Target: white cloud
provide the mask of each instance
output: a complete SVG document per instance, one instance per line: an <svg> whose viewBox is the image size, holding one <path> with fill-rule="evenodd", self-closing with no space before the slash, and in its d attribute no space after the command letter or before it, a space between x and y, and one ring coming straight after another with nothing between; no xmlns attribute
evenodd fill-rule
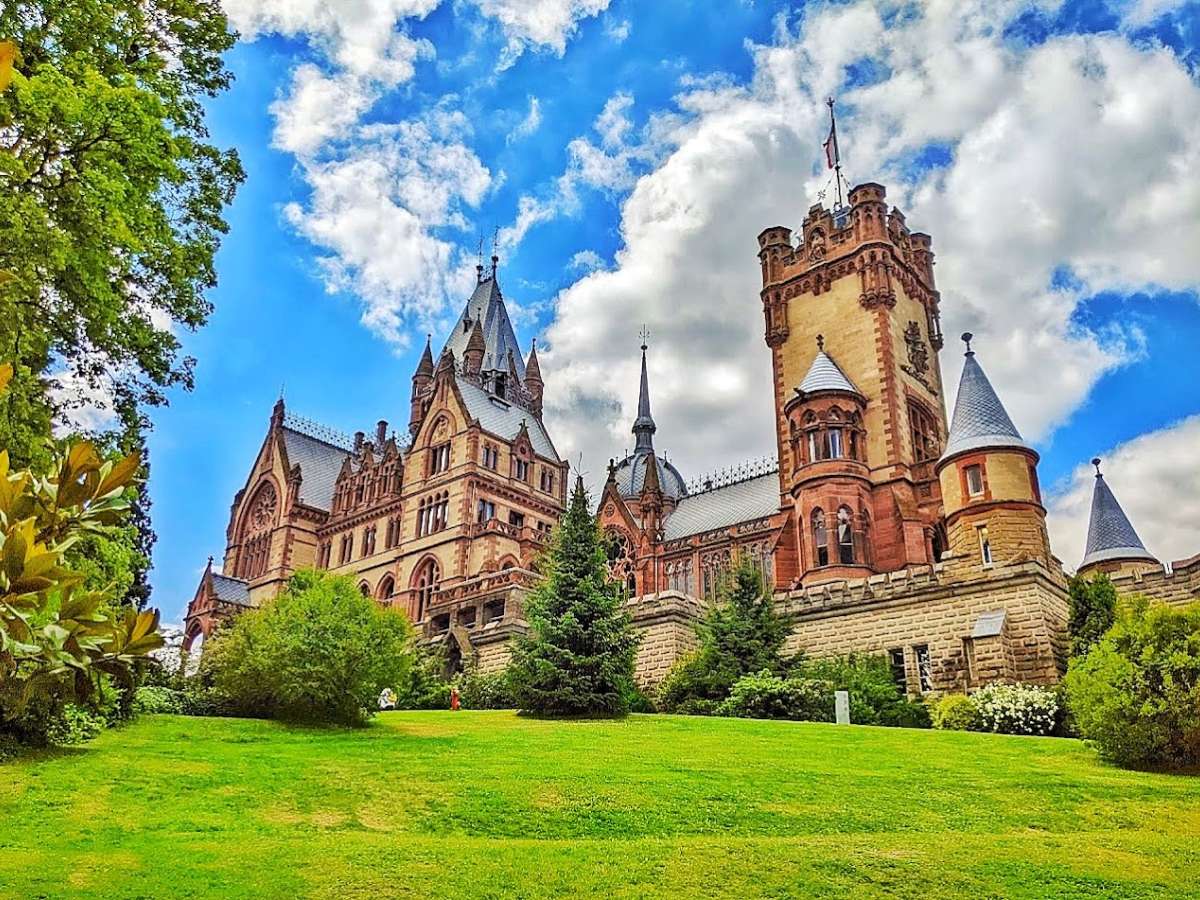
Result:
<svg viewBox="0 0 1200 900"><path fill-rule="evenodd" d="M602 269L606 266L603 260L594 250L587 249L575 253L572 257L569 263L569 268L573 271L578 271L591 272L598 269Z"/></svg>
<svg viewBox="0 0 1200 900"><path fill-rule="evenodd" d="M567 42L576 32L581 21L595 16L607 9L611 0L473 0L485 17L495 20L499 24L507 42L498 68L509 68L528 48L547 49L560 56L564 54Z"/></svg>
<svg viewBox="0 0 1200 900"><path fill-rule="evenodd" d="M946 334L973 330L981 359L1025 436L1040 440L1080 404L1101 374L1139 353L1138 335L1116 326L1090 333L1072 318L1082 298L1101 289L1160 286L1192 290L1200 281L1200 90L1184 66L1166 49L1132 45L1119 35L1053 38L1032 49L1004 37L1005 24L1028 5L938 1L910 15L884 19L875 3L821 8L767 46L752 47L755 76L746 88L713 78L684 87L675 112L655 115L632 146L649 146L636 181L610 162L631 148L631 134L611 109L615 148L573 145L567 184L593 183L630 191L621 208L622 247L611 271L592 273L561 293L546 338L547 404L560 450L588 452L592 469L628 444L636 389L636 324L646 320L654 334L650 355L658 444L672 450L685 475L773 451L768 353L763 343L755 237L768 224L797 224L828 176L816 167L825 130L824 96L841 91L839 129L852 178L882 181L913 227L933 234ZM952 148L947 167L913 175L912 156L936 141ZM841 90L846 65L870 59L884 76L877 84ZM554 216L553 204L530 202L511 234ZM942 356L948 384L955 385L962 359L953 341ZM1051 289L1053 275L1063 268L1075 273L1070 286Z"/></svg>
<svg viewBox="0 0 1200 900"><path fill-rule="evenodd" d="M1197 551L1197 524L1200 520L1200 468L1197 464L1197 448L1200 444L1200 414L1159 430L1144 434L1115 448L1100 453L1105 479L1148 550L1163 562L1171 562L1194 555ZM1047 520L1055 552L1069 569L1077 566L1084 555L1095 471L1085 463L1076 468L1065 488L1049 499Z"/></svg>
<svg viewBox="0 0 1200 900"><path fill-rule="evenodd" d="M625 19L617 20L609 19L605 23L605 33L610 39L619 44L624 42L628 37L632 30L632 25L629 19Z"/></svg>
<svg viewBox="0 0 1200 900"><path fill-rule="evenodd" d="M506 139L506 143L510 144L531 135L537 131L542 121L542 116L539 99L535 96L530 96L528 111L523 119L509 134Z"/></svg>
<svg viewBox="0 0 1200 900"><path fill-rule="evenodd" d="M272 146L300 156L312 156L328 141L344 134L378 98L378 91L368 81L348 75L329 77L314 64L302 64L293 71L290 92L275 101L270 109L276 121Z"/></svg>

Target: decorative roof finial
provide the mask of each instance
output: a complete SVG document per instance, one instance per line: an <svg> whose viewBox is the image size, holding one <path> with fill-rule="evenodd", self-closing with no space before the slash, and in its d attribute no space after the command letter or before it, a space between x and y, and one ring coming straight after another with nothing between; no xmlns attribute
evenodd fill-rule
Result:
<svg viewBox="0 0 1200 900"><path fill-rule="evenodd" d="M492 276L495 277L495 275L499 259L497 250L498 246L498 241L499 227L495 226L493 235L491 260L492 266Z"/></svg>
<svg viewBox="0 0 1200 900"><path fill-rule="evenodd" d="M644 353L648 348L648 341L650 334L644 323L639 333L641 344L640 348Z"/></svg>
<svg viewBox="0 0 1200 900"><path fill-rule="evenodd" d="M823 352L824 348L824 338L823 334L818 334L816 338L817 345L819 351Z"/></svg>
<svg viewBox="0 0 1200 900"><path fill-rule="evenodd" d="M974 336L971 332L963 332L960 339L966 344L966 349L965 356L973 356L974 352L971 347L971 342Z"/></svg>
<svg viewBox="0 0 1200 900"><path fill-rule="evenodd" d="M1101 460L1098 456L1091 459L1091 464L1095 467L1096 471L1096 477L1098 478L1102 477L1102 472L1101 474L1100 467Z"/></svg>

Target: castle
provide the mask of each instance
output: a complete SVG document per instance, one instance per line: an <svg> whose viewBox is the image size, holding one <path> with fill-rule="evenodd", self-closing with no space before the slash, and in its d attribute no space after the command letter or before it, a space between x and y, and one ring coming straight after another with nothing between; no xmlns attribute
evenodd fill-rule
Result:
<svg viewBox="0 0 1200 900"><path fill-rule="evenodd" d="M910 230L879 184L855 186L843 207L809 209L797 242L787 227L766 228L758 237L765 339L772 361L777 464L763 464L689 487L679 470L655 449L644 341L633 453L610 464L597 509L608 538L611 574L627 588L627 607L643 637L636 666L639 683L651 685L696 644L695 628L736 555L752 558L794 625L787 649L815 656L859 652L887 654L896 681L909 693L969 689L996 679L1054 683L1066 666L1067 578L1050 548L1037 472L1038 453L1021 438L967 340L965 364L950 422L938 356L943 346L930 236ZM565 507L568 472L542 419L543 380L534 345L523 358L504 304L495 255L489 270L477 266L476 285L435 363L428 343L413 378L407 435L398 439L380 420L370 441L362 431L351 438L290 415L279 400L245 486L233 500L221 573L208 566L187 612L184 646L193 650L224 619L275 595L295 569L312 565L355 577L363 593L404 610L428 641L443 645L449 670L473 663L486 672L504 667L512 636L526 629L521 602L536 578L536 558ZM1182 602L1200 596L1200 555L1166 569L1147 551L1105 482L1097 473L1083 573L1107 571L1122 589Z"/></svg>

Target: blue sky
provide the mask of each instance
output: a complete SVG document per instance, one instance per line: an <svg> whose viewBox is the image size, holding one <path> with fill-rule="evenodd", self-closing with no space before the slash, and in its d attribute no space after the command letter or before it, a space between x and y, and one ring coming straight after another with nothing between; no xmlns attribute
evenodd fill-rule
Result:
<svg viewBox="0 0 1200 900"><path fill-rule="evenodd" d="M882 181L913 227L933 234L946 333L974 330L979 356L1021 430L1041 449L1056 551L1074 565L1086 526L1087 458L1105 454L1109 479L1151 549L1168 559L1196 552L1200 491L1194 448L1200 437L1200 79L1200 4L1142 3L824 4L593 0L355 0L227 0L226 7L244 37L227 56L237 81L208 107L213 139L240 152L248 177L231 210L209 325L182 340L197 361L196 387L153 414L154 602L178 622L209 553L221 559L230 501L246 477L281 386L290 410L350 433L385 418L404 428L411 372L428 330L439 340L469 289L478 239L499 229L500 277L524 347L536 334L547 380L547 424L560 449L595 474L628 444L640 324L648 323L658 442L689 477L771 451L769 361L762 342L754 238L762 226L798 223L827 180L820 164L825 94L841 97L839 129L850 178ZM959 348L951 340L942 356L948 382L957 384Z"/></svg>

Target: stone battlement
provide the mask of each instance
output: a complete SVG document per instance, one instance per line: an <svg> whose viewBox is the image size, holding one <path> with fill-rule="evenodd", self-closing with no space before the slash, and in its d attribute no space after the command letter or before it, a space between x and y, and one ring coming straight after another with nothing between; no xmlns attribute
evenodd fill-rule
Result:
<svg viewBox="0 0 1200 900"><path fill-rule="evenodd" d="M1157 570L1127 573L1111 577L1118 593L1123 595L1140 594L1155 600L1175 604L1183 604L1200 601L1200 553L1187 559L1173 562L1169 570L1165 567Z"/></svg>

